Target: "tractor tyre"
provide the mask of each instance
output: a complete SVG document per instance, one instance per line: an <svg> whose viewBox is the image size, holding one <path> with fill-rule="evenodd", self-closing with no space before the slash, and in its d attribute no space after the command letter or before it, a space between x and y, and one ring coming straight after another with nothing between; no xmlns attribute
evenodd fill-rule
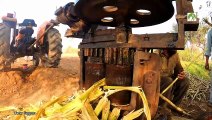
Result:
<svg viewBox="0 0 212 120"><path fill-rule="evenodd" d="M0 70L4 70L6 68L11 68L11 65L5 65L6 60L9 59L10 55L10 34L11 30L10 27L6 26L8 25L2 24L0 22Z"/></svg>
<svg viewBox="0 0 212 120"><path fill-rule="evenodd" d="M44 66L45 67L54 68L58 67L59 64L61 59L62 49L62 42L61 35L57 29L53 28L52 28L46 33L45 37L45 41L47 42L46 48L45 48L47 53L44 55L43 55L45 59L42 59L43 57L41 59L41 61Z"/></svg>
<svg viewBox="0 0 212 120"><path fill-rule="evenodd" d="M33 63L33 66L36 67L39 65L40 60L38 55L33 55L33 60L32 58Z"/></svg>

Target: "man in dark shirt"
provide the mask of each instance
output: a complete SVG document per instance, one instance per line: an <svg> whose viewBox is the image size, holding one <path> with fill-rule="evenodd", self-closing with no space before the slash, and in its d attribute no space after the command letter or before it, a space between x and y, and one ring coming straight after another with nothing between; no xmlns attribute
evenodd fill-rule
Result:
<svg viewBox="0 0 212 120"><path fill-rule="evenodd" d="M25 53L28 45L29 47L32 42L33 42L32 35L34 32L32 25L29 24L29 25L24 28L21 28L21 29L16 37L16 42L15 46L17 47L17 51L20 53Z"/></svg>
<svg viewBox="0 0 212 120"><path fill-rule="evenodd" d="M185 77L184 69L183 68L180 61L179 56L177 52L173 50L164 50L160 52L160 56L162 61L161 76L161 91L165 89L169 84L173 82L174 79L178 77L179 80L176 82L170 91L167 91L168 97L174 104L179 105L181 102L187 91L189 86L189 82L188 78ZM171 99L172 97L170 96L173 96L173 99ZM172 92L173 94L173 95L171 94Z"/></svg>
<svg viewBox="0 0 212 120"><path fill-rule="evenodd" d="M163 94L166 97L170 100L176 105L179 106L189 87L189 80L185 75L183 68L181 64L179 56L176 50L172 50L162 49L164 50L160 50L159 53L161 60L162 64L161 69L161 81L160 88L161 92L165 89L172 83L174 79L178 78L177 82L167 91ZM162 108L163 109L169 110L165 101L160 100L160 105Z"/></svg>
<svg viewBox="0 0 212 120"><path fill-rule="evenodd" d="M24 34L26 38L27 36L30 37L31 37L34 32L34 29L33 31L32 26L28 26L25 28L20 30L19 32L20 34Z"/></svg>

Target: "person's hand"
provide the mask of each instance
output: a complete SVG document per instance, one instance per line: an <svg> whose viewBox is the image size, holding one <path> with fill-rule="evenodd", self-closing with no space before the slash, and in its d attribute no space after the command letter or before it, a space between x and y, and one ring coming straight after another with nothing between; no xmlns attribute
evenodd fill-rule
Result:
<svg viewBox="0 0 212 120"><path fill-rule="evenodd" d="M203 21L206 23L208 23L208 19L207 18L203 18Z"/></svg>
<svg viewBox="0 0 212 120"><path fill-rule="evenodd" d="M57 26L59 24L61 24L56 20L51 19L50 22L51 23Z"/></svg>
<svg viewBox="0 0 212 120"><path fill-rule="evenodd" d="M206 62L205 64L205 68L206 70L210 70L209 67L209 63Z"/></svg>
<svg viewBox="0 0 212 120"><path fill-rule="evenodd" d="M183 71L178 74L178 79L183 80L185 77L185 72Z"/></svg>
<svg viewBox="0 0 212 120"><path fill-rule="evenodd" d="M207 18L203 18L203 21L208 24L210 24Z"/></svg>
<svg viewBox="0 0 212 120"><path fill-rule="evenodd" d="M18 36L16 36L15 39L15 47L17 47L19 43L20 40Z"/></svg>
<svg viewBox="0 0 212 120"><path fill-rule="evenodd" d="M212 25L208 20L207 18L203 18L203 21L207 24L211 26L212 26Z"/></svg>

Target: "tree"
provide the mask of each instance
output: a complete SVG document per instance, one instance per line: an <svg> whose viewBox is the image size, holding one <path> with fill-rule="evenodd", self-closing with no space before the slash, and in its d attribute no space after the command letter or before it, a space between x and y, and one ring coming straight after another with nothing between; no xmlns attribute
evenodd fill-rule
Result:
<svg viewBox="0 0 212 120"><path fill-rule="evenodd" d="M185 43L189 43L188 42L190 43L190 47L188 48L191 54L192 57L192 55L195 51L198 47L199 48L202 50L199 52L204 52L205 50L206 39L205 37L207 34L207 32L210 27L210 26L205 23L202 21L200 21L199 27L197 31L186 31L185 34ZM177 24L173 24L173 28L171 32L176 32L178 31L178 27Z"/></svg>

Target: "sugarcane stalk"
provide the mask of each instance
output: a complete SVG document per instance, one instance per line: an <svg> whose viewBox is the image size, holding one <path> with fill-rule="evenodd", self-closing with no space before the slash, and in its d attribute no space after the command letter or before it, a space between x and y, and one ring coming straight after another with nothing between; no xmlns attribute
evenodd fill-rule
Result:
<svg viewBox="0 0 212 120"><path fill-rule="evenodd" d="M148 102L144 93L141 87L137 87L133 86L135 87L130 87L116 86L104 86L103 89L107 89L112 90L112 89L117 90L126 90L134 92L138 94L139 94L139 95L142 100L144 107L144 112L146 116L146 118L147 120L151 120L151 115L150 110L148 104Z"/></svg>
<svg viewBox="0 0 212 120"><path fill-rule="evenodd" d="M177 82L178 78L176 78L168 87L161 92L161 94L163 94L169 89Z"/></svg>
<svg viewBox="0 0 212 120"><path fill-rule="evenodd" d="M103 109L102 112L102 120L108 120L109 115L110 111L110 101L107 101L107 103Z"/></svg>
<svg viewBox="0 0 212 120"><path fill-rule="evenodd" d="M94 111L95 111L96 115L97 115L97 117L106 105L108 100L109 99L105 96L101 98L98 103Z"/></svg>
<svg viewBox="0 0 212 120"><path fill-rule="evenodd" d="M84 105L84 106L86 109L91 119L92 120L98 120L98 117L95 112L92 106L89 102L89 100L87 100Z"/></svg>
<svg viewBox="0 0 212 120"><path fill-rule="evenodd" d="M125 116L124 115L123 120L131 120L135 119L141 115L144 111L144 110L142 107L141 109L134 111L133 111L129 113Z"/></svg>
<svg viewBox="0 0 212 120"><path fill-rule="evenodd" d="M62 96L60 97L55 99L44 104L37 112L34 118L30 119L33 120L37 120L42 116L40 115L45 114L45 109L50 106L59 101L59 100L64 98L64 96Z"/></svg>
<svg viewBox="0 0 212 120"><path fill-rule="evenodd" d="M192 116L186 112L181 108L177 106L167 98L161 94L159 95L160 97L161 98L165 101L170 105L175 108L175 109L181 113L182 113L188 116Z"/></svg>
<svg viewBox="0 0 212 120"><path fill-rule="evenodd" d="M120 109L115 107L114 109L113 107L113 109L109 116L108 120L118 120L119 115L120 117L120 112L121 110Z"/></svg>

